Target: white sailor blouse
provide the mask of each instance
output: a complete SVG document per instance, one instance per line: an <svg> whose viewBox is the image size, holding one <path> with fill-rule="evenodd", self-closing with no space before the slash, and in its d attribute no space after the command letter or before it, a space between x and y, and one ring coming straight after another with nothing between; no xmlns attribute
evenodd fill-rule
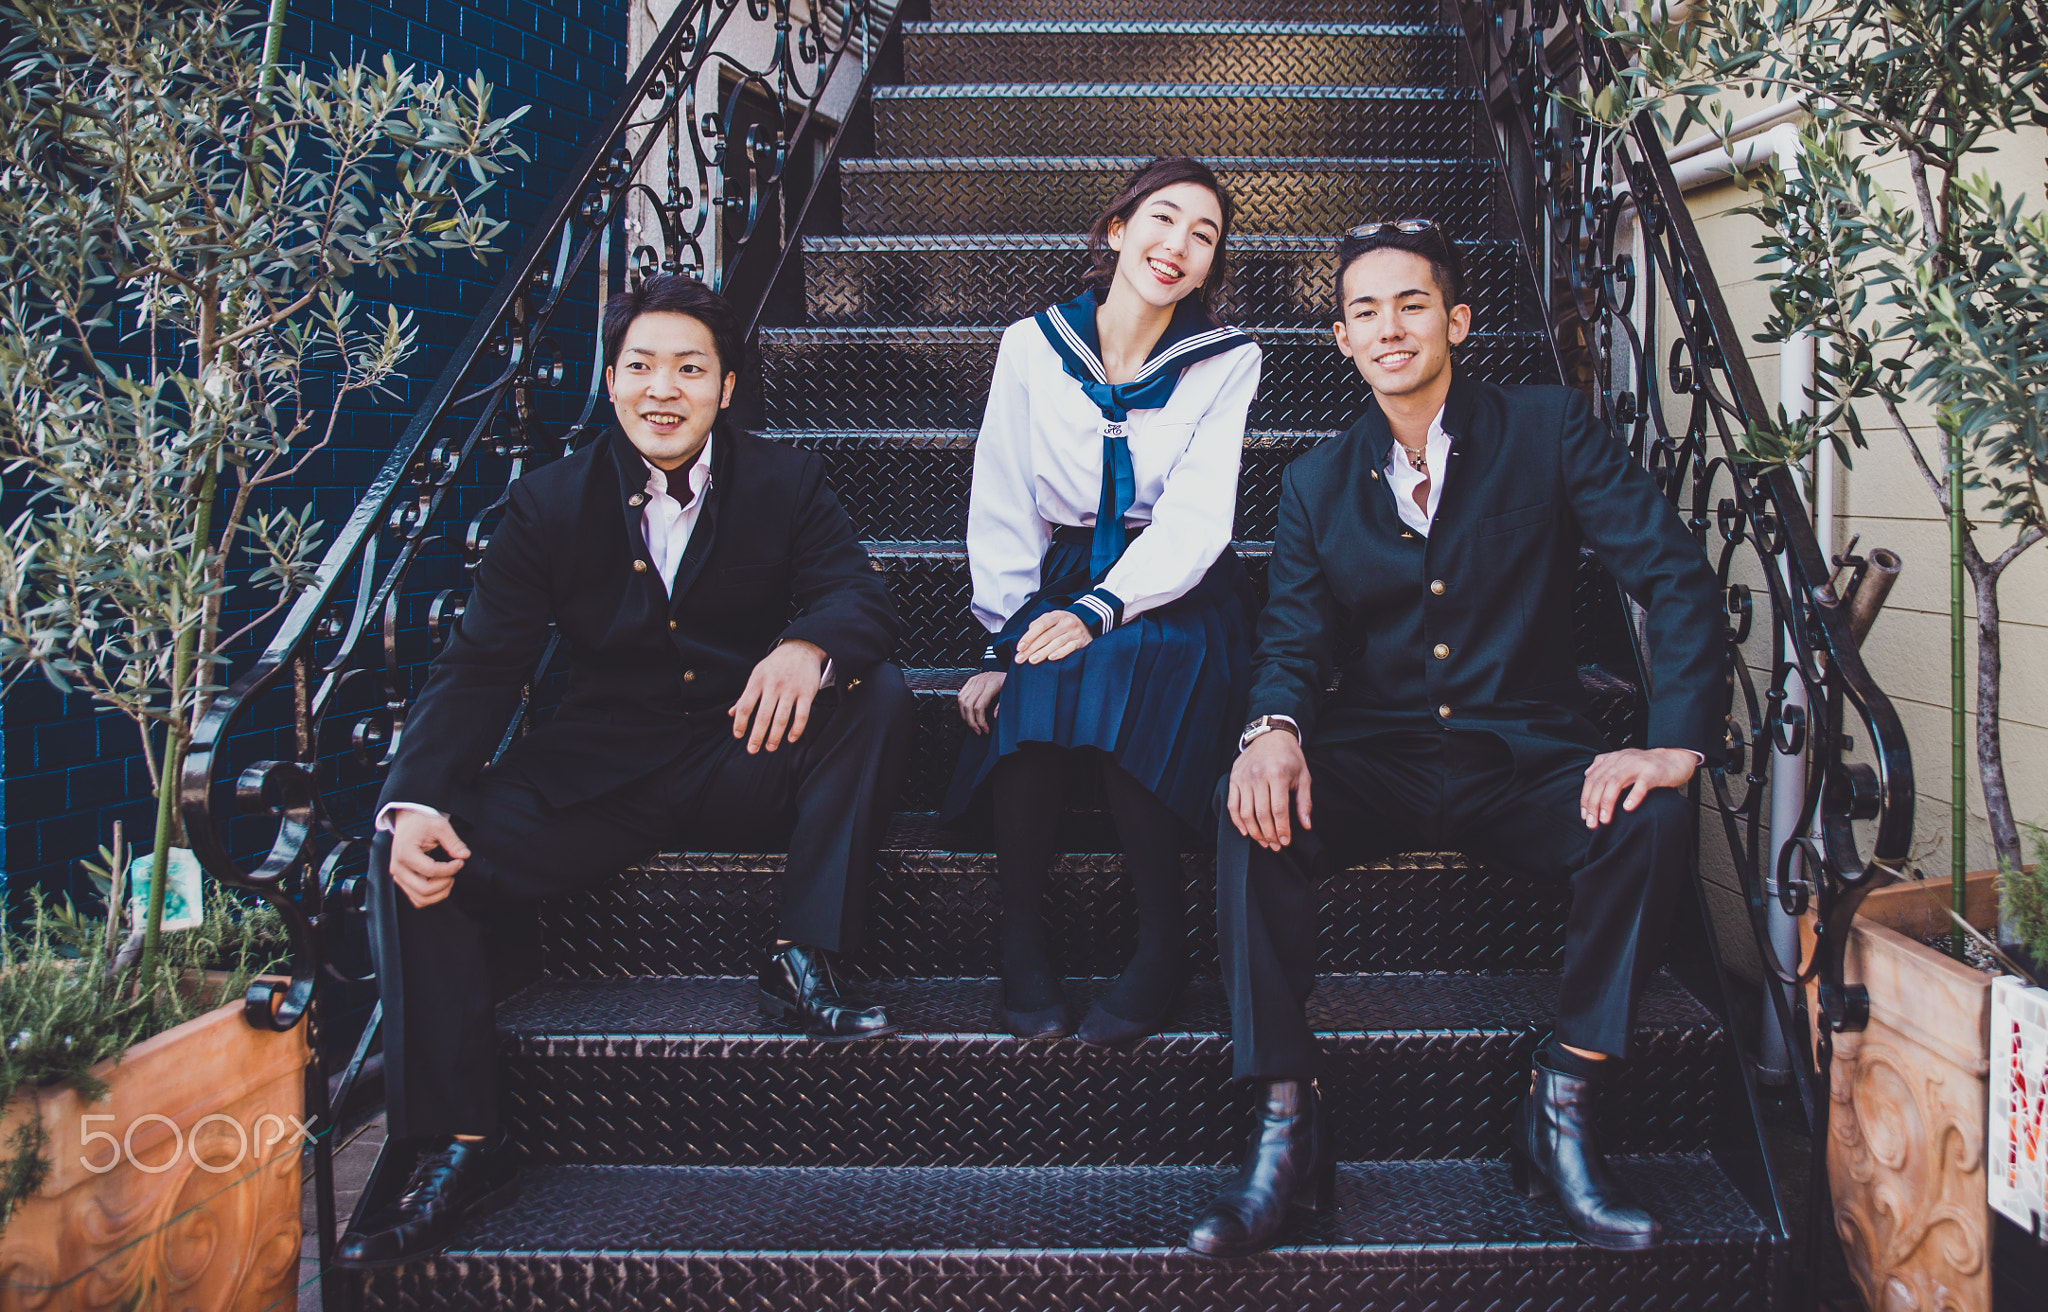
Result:
<svg viewBox="0 0 2048 1312"><path fill-rule="evenodd" d="M1107 385L1096 347L1093 317L1099 294L1091 292L1005 329L976 446L967 535L975 617L994 634L1041 588L1041 563L1057 526L1095 528L1093 590L1069 607L1097 635L1179 598L1197 584L1230 542L1244 432L1262 367L1259 346L1235 329L1221 327L1191 298L1178 304L1172 323L1137 378L1124 385ZM1148 526L1147 533L1126 545L1124 527ZM1124 512L1104 518L1103 508L1113 504Z"/></svg>

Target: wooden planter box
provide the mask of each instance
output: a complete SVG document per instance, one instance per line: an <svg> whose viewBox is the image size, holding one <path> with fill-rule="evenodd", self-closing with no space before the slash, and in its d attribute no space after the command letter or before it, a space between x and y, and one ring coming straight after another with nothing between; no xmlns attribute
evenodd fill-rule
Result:
<svg viewBox="0 0 2048 1312"><path fill-rule="evenodd" d="M1845 978L1869 989L1871 1016L1865 1031L1835 1036L1827 1160L1837 1231L1867 1307L1889 1312L1986 1312L1991 1304L1991 1220L1986 1198L1985 1158L1990 994L1993 978L1917 941L1925 933L1946 933L1946 882L1898 884L1870 894L1863 903L1847 948ZM1982 930L1997 924L1996 872L1982 872L1968 877L1966 918ZM1809 990L1809 1013L1818 1018L1818 1006Z"/></svg>
<svg viewBox="0 0 2048 1312"><path fill-rule="evenodd" d="M134 1046L119 1060L94 1068L110 1087L106 1099L88 1104L68 1087L20 1092L0 1117L0 1153L10 1154L27 1117L39 1115L48 1140L49 1177L0 1232L0 1309L149 1309L153 1312L235 1312L294 1307L301 1239L300 1206L307 1026L276 1034L250 1028L238 1000Z"/></svg>

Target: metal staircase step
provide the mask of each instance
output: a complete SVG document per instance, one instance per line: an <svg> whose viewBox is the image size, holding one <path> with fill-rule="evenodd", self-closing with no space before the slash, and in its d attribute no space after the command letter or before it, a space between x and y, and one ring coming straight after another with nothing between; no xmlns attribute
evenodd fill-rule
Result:
<svg viewBox="0 0 2048 1312"><path fill-rule="evenodd" d="M885 575L905 630L897 648L897 661L907 667L964 667L980 665L987 645L987 633L969 617L972 587L964 541L945 542L871 542L866 545L873 569ZM1263 604L1270 543L1239 542L1234 545L1250 574L1255 597Z"/></svg>
<svg viewBox="0 0 2048 1312"><path fill-rule="evenodd" d="M759 335L765 425L769 429L978 428L1002 332L998 328L765 328ZM1336 351L1327 329L1261 329L1254 334L1263 351L1260 393L1249 414L1250 428L1328 431L1350 427L1369 397L1355 367ZM1548 340L1536 332L1474 332L1456 354L1461 365L1476 375L1501 384L1556 382L1556 365Z"/></svg>
<svg viewBox="0 0 2048 1312"><path fill-rule="evenodd" d="M1054 235L807 238L802 251L808 322L815 326L1000 326L1016 321L1077 293L1091 265L1082 237ZM1228 246L1229 275L1216 307L1224 321L1253 329L1296 328L1327 332L1334 317L1335 240L1326 236L1290 237L1234 236ZM1520 247L1490 238L1466 248L1468 296L1476 328L1540 330Z"/></svg>
<svg viewBox="0 0 2048 1312"><path fill-rule="evenodd" d="M788 1312L792 1309L1174 1309L1178 1312L1353 1312L1361 1307L1464 1312L1520 1306L1571 1312L1766 1309L1777 1269L1769 1232L1710 1157L1690 1154L1626 1158L1616 1170L1666 1224L1660 1248L1622 1260L1572 1241L1554 1205L1516 1196L1504 1165L1492 1161L1352 1162L1338 1168L1337 1207L1291 1231L1286 1247L1256 1261L1208 1262L1179 1248L1193 1219L1229 1178L1226 1169L1196 1166L1125 1168L787 1168L557 1166L530 1168L516 1204L468 1224L442 1259L351 1276L366 1309L446 1308L447 1312L604 1312L630 1306L725 1312Z"/></svg>
<svg viewBox="0 0 2048 1312"><path fill-rule="evenodd" d="M1441 0L931 0L931 18L943 22L978 21L1064 21L1097 20L1325 22L1436 22L1442 20Z"/></svg>
<svg viewBox="0 0 2048 1312"><path fill-rule="evenodd" d="M833 490L864 538L871 540L958 540L964 536L976 431L969 428L948 429L812 430L766 430L761 435L820 452L826 461ZM1269 541L1276 530L1280 471L1294 458L1331 435L1327 432L1282 430L1248 432L1241 462L1236 537ZM904 496L905 488L917 488L918 496Z"/></svg>
<svg viewBox="0 0 2048 1312"><path fill-rule="evenodd" d="M842 160L839 164L845 229L852 234L957 233L979 234L1083 232L1130 174L1151 156L1028 156ZM1507 235L1512 228L1492 159L1249 157L1233 149L1204 155L1233 195L1240 234L1336 234L1366 219L1426 216L1438 219L1458 239ZM1060 134L1032 144L1037 149L1064 140Z"/></svg>
<svg viewBox="0 0 2048 1312"><path fill-rule="evenodd" d="M1024 1044L994 1027L999 981L955 978L873 982L862 991L887 1005L903 1033L862 1043L824 1044L773 1030L760 1017L752 978L541 981L498 1007L507 1128L528 1159L553 1162L761 1166L1077 1165L1226 1163L1242 1151L1252 1091L1231 1080L1227 1006L1217 981L1191 983L1165 1032L1122 1050L1093 1049L1074 1040ZM1310 1022L1325 1038L1324 1094L1337 1153L1347 1161L1504 1156L1533 1051L1554 1020L1559 980L1553 974L1418 974L1324 975L1307 1005ZM1618 1152L1704 1151L1716 1109L1722 1033L1710 1014L1665 974L1645 990L1628 1065L1604 1103L1603 1130ZM1069 1002L1086 1009L1107 981L1068 981Z"/></svg>
<svg viewBox="0 0 2048 1312"><path fill-rule="evenodd" d="M1560 966L1569 893L1562 884L1477 867L1459 854L1412 853L1336 871L1319 886L1320 968L1334 972L1543 970ZM776 933L781 853L673 852L655 858L583 892L542 902L537 909L540 969L557 979L740 975L758 968L760 950ZM894 819L870 887L865 935L844 961L852 976L883 979L988 975L998 971L996 864L983 836L938 828L931 813L901 813ZM1106 978L1120 971L1136 945L1136 915L1113 827L1100 810L1076 810L1061 816L1060 849L1045 906L1047 926L1068 975ZM1213 860L1204 853L1185 857L1190 956L1197 973L1216 974ZM1100 806L1095 767L1076 759L1069 799L1084 806ZM923 709L958 720L950 705L932 698Z"/></svg>
<svg viewBox="0 0 2048 1312"><path fill-rule="evenodd" d="M905 82L915 84L1034 82L1062 80L1077 74L1118 76L1145 83L1249 83L1303 85L1451 85L1458 79L1457 29L1440 24L1233 22L1194 22L1177 20L1009 21L906 24L903 40Z"/></svg>
<svg viewBox="0 0 2048 1312"><path fill-rule="evenodd" d="M1456 157L1487 155L1493 147L1483 136L1477 95L1461 88L1267 85L1244 83L1085 83L1068 81L877 87L873 96L876 155L887 157L1029 154L1057 140L1067 152L1094 154L1222 154L1355 156L1407 152Z"/></svg>

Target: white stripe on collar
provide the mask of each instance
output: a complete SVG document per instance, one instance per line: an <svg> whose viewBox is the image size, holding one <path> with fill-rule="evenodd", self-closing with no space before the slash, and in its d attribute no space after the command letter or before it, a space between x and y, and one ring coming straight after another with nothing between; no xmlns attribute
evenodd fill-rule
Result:
<svg viewBox="0 0 2048 1312"><path fill-rule="evenodd" d="M1234 337L1242 336L1236 328L1218 327L1183 339L1147 363L1133 381L1140 381L1158 372L1179 356Z"/></svg>
<svg viewBox="0 0 2048 1312"><path fill-rule="evenodd" d="M1095 351L1082 339L1063 314L1055 308L1048 316L1057 330L1089 368L1096 381L1107 385L1106 371Z"/></svg>
<svg viewBox="0 0 2048 1312"><path fill-rule="evenodd" d="M1225 326L1212 329L1184 338L1147 362L1130 382L1141 382L1159 372L1181 356L1215 343L1243 336L1237 329ZM1108 384L1106 370L1097 353L1078 333L1064 315L1055 311L1049 316L1062 337L1088 366L1096 381Z"/></svg>

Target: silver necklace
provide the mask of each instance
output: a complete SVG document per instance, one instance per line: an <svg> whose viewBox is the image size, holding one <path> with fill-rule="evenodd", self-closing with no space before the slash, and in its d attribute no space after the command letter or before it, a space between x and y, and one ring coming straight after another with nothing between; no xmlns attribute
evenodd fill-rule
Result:
<svg viewBox="0 0 2048 1312"><path fill-rule="evenodd" d="M1427 459L1427 448L1410 448L1402 444L1403 450L1412 469L1427 476L1428 472Z"/></svg>

